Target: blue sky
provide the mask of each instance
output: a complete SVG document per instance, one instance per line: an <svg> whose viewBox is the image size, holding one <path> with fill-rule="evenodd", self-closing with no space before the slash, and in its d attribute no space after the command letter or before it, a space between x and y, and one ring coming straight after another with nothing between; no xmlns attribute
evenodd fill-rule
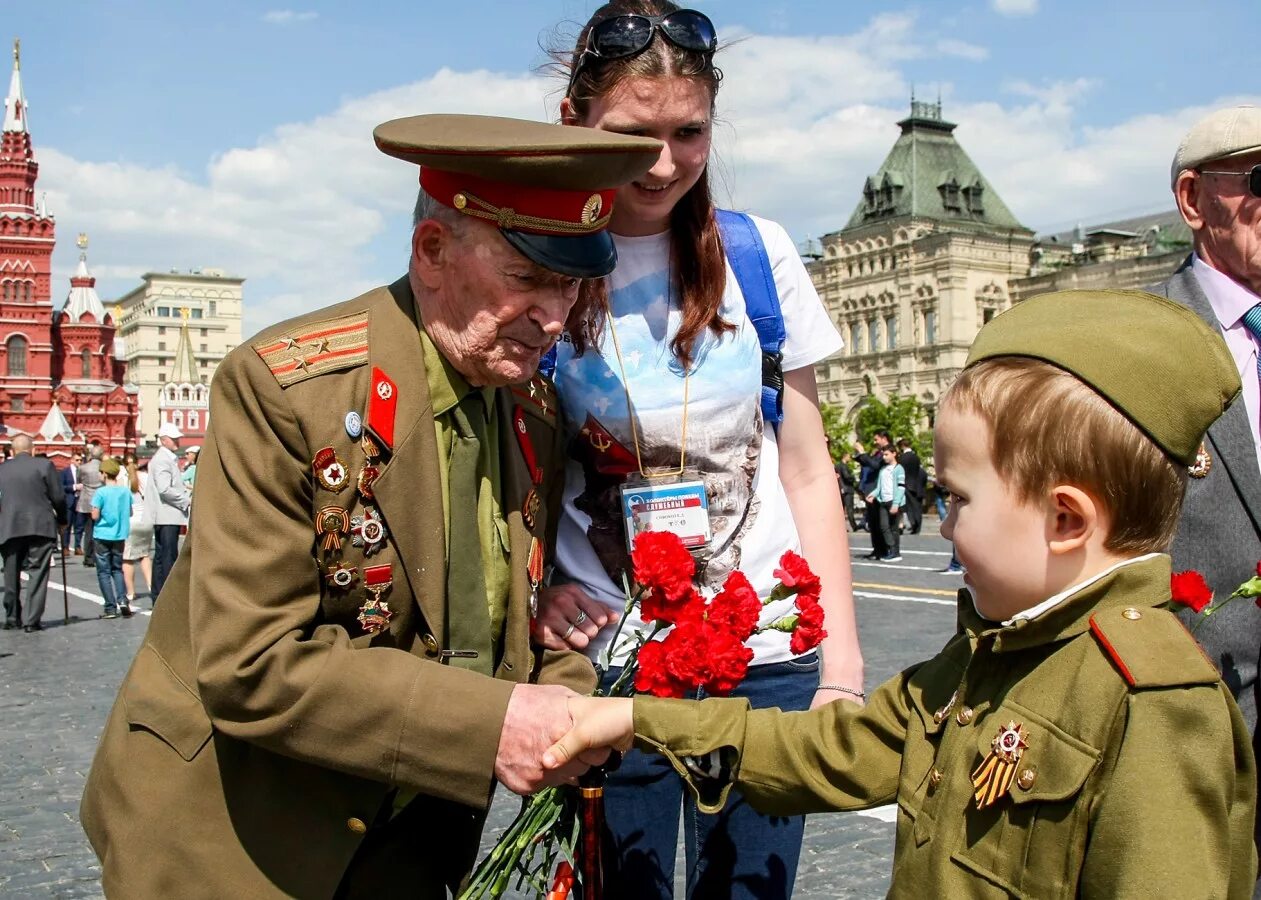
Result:
<svg viewBox="0 0 1261 900"><path fill-rule="evenodd" d="M106 301L132 288L143 271L213 265L246 278L247 332L401 275L407 252L407 216L415 191L415 170L375 153L369 132L376 121L419 112L462 111L552 118L562 85L538 72L548 42L562 43L599 3L588 0L433 3L186 4L134 2L10 4L4 22L23 43L23 78L44 191L59 228L53 299L61 300L76 256L72 238L81 230L91 235L90 261ZM897 133L913 85L920 97L943 96L946 117L959 123L957 136L1019 219L1040 232L1168 207L1167 164L1183 131L1217 105L1261 101L1254 60L1261 33L1255 2L1081 2L1077 0L986 0L922 3L714 0L700 5L733 46L718 56L727 77L720 95L716 169L723 201L778 219L797 240L840 228L853 210L864 177L876 169Z"/></svg>

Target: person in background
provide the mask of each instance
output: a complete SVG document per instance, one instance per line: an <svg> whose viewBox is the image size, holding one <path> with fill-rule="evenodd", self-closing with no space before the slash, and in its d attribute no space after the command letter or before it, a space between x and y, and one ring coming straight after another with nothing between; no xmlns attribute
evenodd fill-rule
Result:
<svg viewBox="0 0 1261 900"><path fill-rule="evenodd" d="M74 555L82 555L83 524L75 508L79 488L77 476L82 463L82 454L76 451L72 455L70 463L60 471L66 517L66 523L62 528L62 555L70 555L73 549Z"/></svg>
<svg viewBox="0 0 1261 900"><path fill-rule="evenodd" d="M51 461L32 456L33 443L29 435L19 434L12 438L13 457L0 465L0 556L3 560L5 630L21 627L27 633L43 630L41 621L45 606L51 557L57 544L58 527L66 515L60 477ZM28 575L25 610L20 600L20 574L25 571Z"/></svg>
<svg viewBox="0 0 1261 900"><path fill-rule="evenodd" d="M576 648L611 664L606 679L617 678L627 648L611 646L614 622L624 603L620 577L629 563L623 519L609 503L629 477L658 468L691 469L708 497L713 539L703 553L703 588L714 590L734 567L744 572L761 598L777 583L772 573L785 550L801 550L823 579L828 635L819 653L792 654L788 634L771 631L752 638L753 662L737 693L757 705L799 710L863 694L863 665L853 613L846 524L819 411L813 365L843 346L785 230L773 222L750 216L750 227L766 249L783 319L783 419L777 426L762 416L763 354L742 287L732 273L710 191L709 161L719 73L713 62L718 39L708 17L660 0L619 0L597 8L573 47L558 51L570 77L560 114L565 124L657 138L665 143L653 168L620 191L610 224L618 252L618 267L602 285L592 317L571 320L557 350L555 385L569 424L567 482L557 539L557 580L540 594L535 634L548 648ZM605 810L617 849L608 896L646 900L673 895L675 846L682 823L687 851L687 889L690 897L789 897L794 883L804 821L764 817L738 801L717 815L700 815L677 774L661 761L636 753L626 758L605 787ZM623 637L642 623L626 622ZM773 602L762 620L779 614Z"/></svg>
<svg viewBox="0 0 1261 900"><path fill-rule="evenodd" d="M879 511L874 502L866 499L876 490L878 473L883 466L883 450L891 445L890 433L884 429L878 429L872 433L873 451L867 452L861 442L855 442L856 458L860 468L858 480L858 491L865 499L864 523L872 541L872 551L865 555L865 559L879 559L888 555L890 548L886 543L879 527Z"/></svg>
<svg viewBox="0 0 1261 900"><path fill-rule="evenodd" d="M842 494L842 502L846 517L848 526L851 531L858 531L858 525L854 516L854 502L856 483L855 475L853 469L853 456L846 451L835 467Z"/></svg>
<svg viewBox="0 0 1261 900"><path fill-rule="evenodd" d="M886 446L881 452L883 465L878 474L876 490L866 499L876 505L878 529L883 543L888 549L887 553L880 557L880 561L889 562L901 561L900 546L900 514L906 503L905 473L897 459L897 454L892 446Z"/></svg>
<svg viewBox="0 0 1261 900"><path fill-rule="evenodd" d="M131 617L132 611L125 588L122 572L123 553L131 516L131 492L127 482L127 473L116 459L107 456L100 465L103 484L94 492L91 515L94 525L93 542L98 581L104 601L104 618Z"/></svg>
<svg viewBox="0 0 1261 900"><path fill-rule="evenodd" d="M148 458L132 461L127 468L128 485L132 496L132 508L129 533L124 544L122 570L128 607L134 607L136 595L135 571L138 564L147 589L150 593L150 602L154 597L152 590L152 558L154 542L154 526L144 515L143 497L148 475Z"/></svg>
<svg viewBox="0 0 1261 900"><path fill-rule="evenodd" d="M183 482L191 492L193 488L196 474L197 460L200 450L200 446L195 445L184 450L184 466L181 477Z"/></svg>
<svg viewBox="0 0 1261 900"><path fill-rule="evenodd" d="M909 534L919 534L922 527L923 506L926 488L926 475L920 460L909 439L901 437L897 443L899 453L897 458L905 473L906 487L906 529Z"/></svg>
<svg viewBox="0 0 1261 900"><path fill-rule="evenodd" d="M150 461L143 502L145 521L154 525L155 545L151 590L152 600L155 604L179 554L179 539L181 531L188 523L188 515L191 504L191 492L182 479L176 450L183 435L177 427L168 422L161 425L158 436L160 446Z"/></svg>
<svg viewBox="0 0 1261 900"><path fill-rule="evenodd" d="M99 443L94 443L89 447L87 461L79 468L78 475L79 488L76 500L76 511L82 520L84 529L82 547L84 559L83 564L89 567L96 566L93 545L94 522L91 516L93 496L102 483L100 468L103 451Z"/></svg>

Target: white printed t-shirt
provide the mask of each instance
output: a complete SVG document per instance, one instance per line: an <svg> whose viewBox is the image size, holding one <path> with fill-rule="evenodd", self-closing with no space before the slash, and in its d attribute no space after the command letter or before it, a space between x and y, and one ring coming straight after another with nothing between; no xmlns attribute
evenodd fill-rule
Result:
<svg viewBox="0 0 1261 900"><path fill-rule="evenodd" d="M626 475L638 469L626 398L628 385L645 468L679 466L685 377L669 346L681 323L677 285L670 291L669 233L643 237L614 236L619 262L609 281L611 321L620 345L626 385L607 324L599 342L579 358L566 337L558 346L555 380L568 428L566 485L557 536L555 583L573 582L602 603L619 611L624 607L621 573L629 570L619 492ZM762 598L776 585L773 573L784 550L800 551L799 538L778 473L779 459L774 429L764 429L760 410L761 348L737 281L728 264L720 316L737 328L717 339L708 328L696 341L687 408L687 466L701 470L708 495L713 533L700 586L711 597L732 569L741 569ZM787 233L778 224L754 217L770 258L785 323L784 372L809 366L838 351L844 344L823 306ZM788 634L773 631L751 637L756 664L791 659ZM603 663L615 626L608 626L586 650L588 656ZM791 598L763 609L762 623L771 622L793 607ZM619 643L647 625L635 615L623 626ZM613 664L621 665L624 654L613 654Z"/></svg>

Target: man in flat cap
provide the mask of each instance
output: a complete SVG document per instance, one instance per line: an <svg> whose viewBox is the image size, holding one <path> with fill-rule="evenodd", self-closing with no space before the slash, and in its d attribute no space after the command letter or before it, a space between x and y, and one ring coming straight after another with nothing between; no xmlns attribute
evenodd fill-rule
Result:
<svg viewBox="0 0 1261 900"><path fill-rule="evenodd" d="M647 171L659 154L659 142L586 129L473 116L422 116L383 124L374 135L381 150L422 166L408 274L393 284L268 329L227 357L212 385L213 420L200 456L191 532L107 724L86 786L81 820L102 863L105 892L118 897L445 897L469 871L496 780L520 794L573 777L586 766L544 774L541 751L568 726L565 698L594 687L594 672L581 654L541 652L528 641L532 599L549 561L563 465L553 388L535 373L540 357L560 334L584 278L607 274L616 258L605 229L617 187Z"/></svg>
<svg viewBox="0 0 1261 900"><path fill-rule="evenodd" d="M1195 568L1205 575L1218 600L1226 599L1235 588L1254 574L1261 556L1261 392L1258 375L1261 328L1261 107L1242 106L1215 111L1194 125L1178 147L1171 169L1172 188L1181 214L1193 233L1194 251L1172 277L1153 291L1182 302L1223 334L1243 383L1243 402L1236 402L1209 429L1199 458L1193 467L1173 552L1175 569ZM1256 745L1258 702L1258 658L1261 653L1261 612L1254 603L1234 602L1202 623L1195 633L1234 693ZM1187 352L1188 348L1170 348L1172 352Z"/></svg>

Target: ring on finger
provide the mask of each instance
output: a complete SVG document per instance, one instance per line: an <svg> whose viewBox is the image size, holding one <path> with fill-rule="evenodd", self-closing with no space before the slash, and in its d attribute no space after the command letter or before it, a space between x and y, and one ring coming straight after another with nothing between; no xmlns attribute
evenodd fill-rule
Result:
<svg viewBox="0 0 1261 900"><path fill-rule="evenodd" d="M580 626L586 621L588 617L584 610L580 610L573 624L575 626Z"/></svg>
<svg viewBox="0 0 1261 900"><path fill-rule="evenodd" d="M562 636L562 640L568 640L573 633L576 627L574 623L570 623L568 627Z"/></svg>

